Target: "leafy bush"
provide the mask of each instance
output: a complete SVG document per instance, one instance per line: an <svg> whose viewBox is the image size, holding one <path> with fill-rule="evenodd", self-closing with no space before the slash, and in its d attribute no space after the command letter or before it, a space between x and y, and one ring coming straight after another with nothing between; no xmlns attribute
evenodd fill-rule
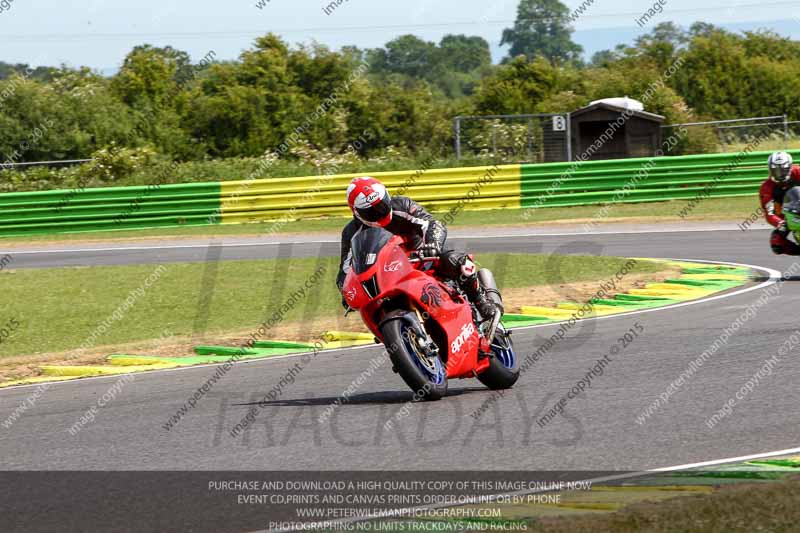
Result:
<svg viewBox="0 0 800 533"><path fill-rule="evenodd" d="M110 184L126 180L139 171L151 165L156 155L154 151L148 148L130 148L118 147L112 143L110 147L99 150L93 154L91 161L79 167L78 174L83 181L97 181Z"/></svg>
<svg viewBox="0 0 800 533"><path fill-rule="evenodd" d="M557 42L543 41L525 25L533 21L522 17L507 36L521 54L492 66L488 43L480 37L448 34L438 44L410 36L397 37L381 48L362 50L350 46L336 52L317 44L293 47L272 33L259 38L235 60L192 64L187 53L169 47L137 46L127 55L118 74L108 79L85 68L29 68L0 64L0 155L19 154L15 161L44 161L95 158L89 165L59 169L37 168L24 172L0 170L0 190L30 190L90 186L243 179L256 169L263 154L279 152L280 158L270 166L270 176L314 175L334 168L336 172L368 172L436 166L454 166L452 117L465 114L566 113L599 98L619 96L646 97L645 110L664 115L668 124L718 119L787 114L791 120L800 120L800 92L793 87L800 73L800 43L766 32L734 34L708 24L695 24L687 31L671 23L660 23L630 44L598 53L589 65L571 59L569 36L559 26ZM464 166L512 160L514 154L488 149L493 139L514 145L525 132L520 128L489 125L479 138L478 158L460 162ZM671 154L704 153L722 150L712 130L692 127ZM535 6L556 15L566 13L559 0L524 0L520 14ZM31 132L42 130L41 124L52 124L31 144ZM680 63L677 72L665 77L667 68Z"/></svg>

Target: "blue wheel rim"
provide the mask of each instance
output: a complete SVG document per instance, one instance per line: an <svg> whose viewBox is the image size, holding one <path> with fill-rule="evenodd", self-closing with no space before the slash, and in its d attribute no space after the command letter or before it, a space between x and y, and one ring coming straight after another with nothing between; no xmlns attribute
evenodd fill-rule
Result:
<svg viewBox="0 0 800 533"><path fill-rule="evenodd" d="M504 329L498 329L498 331L494 341L491 346L492 351L497 359L506 368L513 369L516 364L516 355L510 342L500 342L498 338L506 339L507 335Z"/></svg>
<svg viewBox="0 0 800 533"><path fill-rule="evenodd" d="M401 333L404 343L414 362L417 367L430 381L436 385L442 385L446 378L445 368L438 356L433 358L428 359L432 364L432 368L422 360L423 355L419 354L419 349L410 341L410 328L403 327Z"/></svg>

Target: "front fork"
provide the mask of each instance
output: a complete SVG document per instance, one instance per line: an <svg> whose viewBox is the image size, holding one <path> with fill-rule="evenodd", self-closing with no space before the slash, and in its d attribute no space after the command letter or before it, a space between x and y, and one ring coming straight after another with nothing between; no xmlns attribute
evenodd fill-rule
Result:
<svg viewBox="0 0 800 533"><path fill-rule="evenodd" d="M402 310L392 311L381 323L378 329L382 329L383 324L391 320L402 320L409 326L413 333L413 338L406 339L415 344L420 350L424 354L428 357L434 357L438 356L439 350L424 327L424 320L422 315L419 310L415 307L413 312Z"/></svg>
<svg viewBox="0 0 800 533"><path fill-rule="evenodd" d="M436 357L439 353L439 349L426 330L424 326L424 319L418 308L414 307L414 309L418 322L418 329L421 333L417 340L417 345L423 353L424 353L429 357Z"/></svg>

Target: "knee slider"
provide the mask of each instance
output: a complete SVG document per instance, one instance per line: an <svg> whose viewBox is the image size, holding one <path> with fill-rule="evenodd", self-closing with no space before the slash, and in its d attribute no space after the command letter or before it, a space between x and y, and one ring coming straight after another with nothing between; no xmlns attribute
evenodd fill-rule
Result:
<svg viewBox="0 0 800 533"><path fill-rule="evenodd" d="M477 268L474 262L465 255L461 264L460 271L461 275L466 279L477 279Z"/></svg>

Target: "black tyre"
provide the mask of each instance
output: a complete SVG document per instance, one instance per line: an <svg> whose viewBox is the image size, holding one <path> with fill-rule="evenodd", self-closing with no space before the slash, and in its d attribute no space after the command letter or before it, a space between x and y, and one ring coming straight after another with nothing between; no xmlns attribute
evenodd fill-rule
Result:
<svg viewBox="0 0 800 533"><path fill-rule="evenodd" d="M500 324L491 347L492 349L489 366L486 370L476 377L479 381L492 390L498 390L511 388L516 382L520 376L519 364L509 332Z"/></svg>
<svg viewBox="0 0 800 533"><path fill-rule="evenodd" d="M382 332L386 348L395 369L414 393L414 399L434 401L443 398L447 392L447 379L445 365L438 356L429 357L420 350L416 343L417 337L414 327L405 319L395 319L387 322L382 326Z"/></svg>

